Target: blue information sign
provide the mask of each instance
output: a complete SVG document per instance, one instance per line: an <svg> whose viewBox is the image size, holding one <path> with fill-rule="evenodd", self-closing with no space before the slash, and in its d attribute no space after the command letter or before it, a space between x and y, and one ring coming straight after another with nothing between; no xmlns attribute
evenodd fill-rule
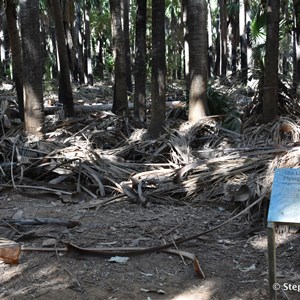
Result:
<svg viewBox="0 0 300 300"><path fill-rule="evenodd" d="M276 169L273 182L269 209L268 214L268 222L296 223L300 223L300 169L283 168L281 169Z"/></svg>

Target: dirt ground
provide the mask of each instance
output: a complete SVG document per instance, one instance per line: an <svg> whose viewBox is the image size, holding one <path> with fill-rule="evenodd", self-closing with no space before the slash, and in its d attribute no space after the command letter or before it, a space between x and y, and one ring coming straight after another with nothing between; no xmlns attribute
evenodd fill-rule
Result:
<svg viewBox="0 0 300 300"><path fill-rule="evenodd" d="M241 234L250 227L245 218L241 218L201 238L178 245L178 249L196 254L206 278L202 278L194 272L193 262L179 256L166 253L149 253L132 257L122 263L109 261L109 258L62 252L48 252L22 251L19 264L11 265L0 263L0 299L123 299L163 299L184 300L197 299L206 300L268 299L267 245L265 229L261 228L248 235ZM102 207L81 201L77 203L63 203L62 201L31 198L7 192L1 194L0 207L0 219L19 218L58 218L62 220L78 220L80 225L69 229L61 225L15 226L0 226L1 236L20 242L25 247L61 247L64 240L82 247L148 247L162 244L166 241L195 234L219 224L231 217L232 213L220 205L210 205L206 203L194 205L188 204L181 206L150 205L146 208L123 201ZM300 240L298 234L285 233L276 235L277 247L278 283L300 284L299 244ZM300 299L300 294L296 291L286 291L282 289L279 293L279 299Z"/></svg>

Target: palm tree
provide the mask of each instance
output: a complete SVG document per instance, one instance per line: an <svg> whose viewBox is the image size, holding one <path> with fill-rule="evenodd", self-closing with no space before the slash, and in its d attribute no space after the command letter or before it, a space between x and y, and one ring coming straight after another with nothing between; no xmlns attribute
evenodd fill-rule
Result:
<svg viewBox="0 0 300 300"><path fill-rule="evenodd" d="M90 19L90 15L91 5L89 1L85 1L84 6L84 14L85 32L84 37L85 35L84 49L85 49L84 53L85 65L85 82L89 84L89 85L93 85L92 61L91 52L91 38Z"/></svg>
<svg viewBox="0 0 300 300"><path fill-rule="evenodd" d="M189 45L189 71L190 73L189 78L190 82L189 103L189 120L193 122L197 121L208 114L207 97L206 98L207 86L208 58L207 51L208 47L207 28L207 5L206 0L189 0L188 5L188 23L189 39L188 37Z"/></svg>
<svg viewBox="0 0 300 300"><path fill-rule="evenodd" d="M248 73L247 52L247 32L246 19L246 15L245 0L242 0L240 4L239 11L240 40L241 64L241 79L244 85L247 85L248 77Z"/></svg>
<svg viewBox="0 0 300 300"><path fill-rule="evenodd" d="M298 97L300 97L300 52L299 48L300 50L300 0L293 0L295 17L296 24L295 25L295 31L296 41L295 41L297 45L296 48L296 53L295 70L294 75L295 73L295 78L294 80Z"/></svg>
<svg viewBox="0 0 300 300"><path fill-rule="evenodd" d="M122 115L127 114L128 107L127 98L126 72L125 54L124 45L124 36L121 19L121 9L120 0L110 0L111 23L112 35L113 48L114 58L114 70L115 74L114 85L114 93L113 106L112 111L118 115Z"/></svg>
<svg viewBox="0 0 300 300"><path fill-rule="evenodd" d="M226 76L227 68L228 50L227 41L227 11L226 0L219 0L220 18L220 40L221 60L221 74L222 76Z"/></svg>
<svg viewBox="0 0 300 300"><path fill-rule="evenodd" d="M132 92L132 88L131 67L131 57L130 44L129 23L130 0L122 0L121 3L121 7L123 23L124 33L124 44L125 56L126 70L126 74L127 90L131 92Z"/></svg>
<svg viewBox="0 0 300 300"><path fill-rule="evenodd" d="M189 92L189 86L190 88L189 79L189 48L188 37L187 18L188 0L182 0L181 4L182 14L183 33L184 37L184 73L186 89L186 94L188 98Z"/></svg>
<svg viewBox="0 0 300 300"><path fill-rule="evenodd" d="M57 44L58 49L59 61L59 100L63 105L65 114L68 118L74 116L74 112L73 97L71 85L70 81L69 64L64 30L61 5L59 0L52 0L51 3L53 16L55 24Z"/></svg>
<svg viewBox="0 0 300 300"><path fill-rule="evenodd" d="M6 6L6 10L7 26L10 43L11 54L12 56L12 60L13 76L16 88L18 102L20 115L21 120L24 121L24 110L23 87L23 68L21 43L19 33L17 26L17 18L16 5L13 0L7 0Z"/></svg>
<svg viewBox="0 0 300 300"><path fill-rule="evenodd" d="M275 119L278 113L278 64L279 42L279 22L280 0L268 0L267 19L267 29L266 44L265 65L264 80L263 103L263 122L267 123Z"/></svg>
<svg viewBox="0 0 300 300"><path fill-rule="evenodd" d="M136 28L135 55L135 80L134 103L134 113L136 121L145 121L145 113L146 91L146 28L147 6L147 0L137 0Z"/></svg>
<svg viewBox="0 0 300 300"><path fill-rule="evenodd" d="M42 63L41 48L39 28L39 0L20 0L20 14L21 32L22 42L23 64L23 79L24 101L24 110L25 128L28 134L39 136L41 136L43 131L44 125L43 91L42 82L43 73L42 70Z"/></svg>
<svg viewBox="0 0 300 300"><path fill-rule="evenodd" d="M165 100L166 88L165 84L166 80L166 69L165 46L165 0L153 0L152 3L152 64L151 87L151 102L152 100L151 112L150 135L154 138L158 138L163 129L163 127L165 120Z"/></svg>

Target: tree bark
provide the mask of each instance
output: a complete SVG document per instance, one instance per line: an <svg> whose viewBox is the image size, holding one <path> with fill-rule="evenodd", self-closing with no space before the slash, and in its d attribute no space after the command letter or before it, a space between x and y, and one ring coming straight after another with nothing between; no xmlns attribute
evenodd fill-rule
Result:
<svg viewBox="0 0 300 300"><path fill-rule="evenodd" d="M86 3L85 2L84 9L84 16L85 32L84 37L85 35L84 42L84 46L85 68L85 82L89 84L89 85L93 85L93 81L92 62L91 39L90 20L90 4Z"/></svg>
<svg viewBox="0 0 300 300"><path fill-rule="evenodd" d="M42 83L43 74L42 69L41 47L39 28L39 0L20 0L20 12L21 30L22 42L23 64L23 80L24 102L24 109L25 129L29 135L41 136L43 132L44 126L43 88Z"/></svg>
<svg viewBox="0 0 300 300"><path fill-rule="evenodd" d="M135 80L134 103L134 111L135 119L142 122L145 121L146 115L146 110L145 106L146 98L146 29L147 7L147 0L137 0L136 28L136 43L135 64Z"/></svg>
<svg viewBox="0 0 300 300"><path fill-rule="evenodd" d="M263 122L267 123L273 120L277 117L278 111L278 64L279 42L279 20L280 0L268 0L267 15L267 32L266 43L265 66L264 80L263 103Z"/></svg>
<svg viewBox="0 0 300 300"><path fill-rule="evenodd" d="M297 96L300 100L300 0L294 0L293 3L294 3L295 23L295 34L296 42L295 40L296 48L296 60L294 66L295 69L294 74L294 79L296 90Z"/></svg>
<svg viewBox="0 0 300 300"><path fill-rule="evenodd" d="M221 50L221 76L226 76L227 68L228 51L227 40L227 15L226 4L226 0L219 0L220 14L220 24Z"/></svg>
<svg viewBox="0 0 300 300"><path fill-rule="evenodd" d="M84 69L83 48L83 42L82 21L82 16L80 6L80 4L76 2L75 4L76 10L75 8L76 14L76 19L74 33L76 41L77 55L77 59L75 65L74 75L74 79L77 80L78 79L80 84L84 84Z"/></svg>
<svg viewBox="0 0 300 300"><path fill-rule="evenodd" d="M74 112L73 95L70 80L69 64L67 51L66 40L62 16L62 10L61 5L59 0L52 0L51 2L54 21L55 23L56 34L57 44L59 59L59 66L60 64L59 73L59 100L63 105L64 110L66 117L70 117L74 116Z"/></svg>
<svg viewBox="0 0 300 300"><path fill-rule="evenodd" d="M189 105L189 119L191 122L195 122L208 115L207 96L206 97L207 89L208 58L207 50L208 48L207 27L207 5L206 0L189 0L188 7L188 17L189 39L190 63L189 67L190 71L190 82Z"/></svg>
<svg viewBox="0 0 300 300"><path fill-rule="evenodd" d="M243 0L241 3L240 7L239 16L240 36L240 40L241 58L241 79L243 84L247 86L248 76L248 69L247 48L247 36L246 17L245 0Z"/></svg>
<svg viewBox="0 0 300 300"><path fill-rule="evenodd" d="M188 16L187 15L188 4L188 0L182 0L181 4L182 10L182 22L183 26L184 44L184 74L186 90L186 97L189 98L190 81L189 78L190 73L189 70L189 45L188 41L189 35L187 21Z"/></svg>
<svg viewBox="0 0 300 300"><path fill-rule="evenodd" d="M131 58L130 44L129 23L129 18L130 0L122 0L121 3L122 7L121 8L123 17L124 39L125 60L126 66L126 75L127 91L132 92L132 85Z"/></svg>
<svg viewBox="0 0 300 300"><path fill-rule="evenodd" d="M23 68L21 43L19 33L17 26L17 18L16 5L13 0L8 0L6 6L6 10L7 26L10 43L11 54L12 56L12 60L13 76L16 88L17 96L17 100L19 108L20 116L21 120L24 121L24 109L23 86Z"/></svg>
<svg viewBox="0 0 300 300"><path fill-rule="evenodd" d="M150 130L149 132L152 138L158 138L160 134L163 130L163 126L165 121L165 115L166 73L165 41L165 0L153 0L152 3L152 64L151 87L151 102L152 100Z"/></svg>
<svg viewBox="0 0 300 300"><path fill-rule="evenodd" d="M113 112L119 115L123 116L127 114L128 107L127 98L126 71L125 57L124 42L124 33L122 28L121 15L121 9L120 0L110 0L111 23L112 33L113 48L114 58L114 70L115 74L114 83L114 91Z"/></svg>

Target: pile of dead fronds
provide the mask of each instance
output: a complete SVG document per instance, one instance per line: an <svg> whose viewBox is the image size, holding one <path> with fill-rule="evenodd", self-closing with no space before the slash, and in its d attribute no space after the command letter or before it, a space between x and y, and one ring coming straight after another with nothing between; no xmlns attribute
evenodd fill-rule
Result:
<svg viewBox="0 0 300 300"><path fill-rule="evenodd" d="M99 205L112 201L127 200L145 205L150 202L179 203L186 201L200 202L207 201L220 201L228 203L239 203L246 206L262 195L269 196L275 167L298 167L299 157L299 120L287 117L283 117L270 124L246 128L243 133L237 133L223 128L219 122L212 118L208 118L196 124L183 123L179 128L169 130L157 140L150 139L145 129L135 129L128 121L106 112L99 112L79 119L58 122L51 125L53 129L49 128L44 140L36 141L29 141L16 129L6 133L1 139L0 154L0 178L2 188L12 188L21 193L41 197L46 194L54 197L98 201Z"/></svg>

